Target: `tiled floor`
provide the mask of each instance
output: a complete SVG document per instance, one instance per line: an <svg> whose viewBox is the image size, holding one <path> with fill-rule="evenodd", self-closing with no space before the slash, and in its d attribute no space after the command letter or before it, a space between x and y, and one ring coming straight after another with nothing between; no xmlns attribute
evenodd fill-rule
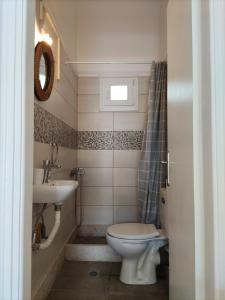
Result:
<svg viewBox="0 0 225 300"><path fill-rule="evenodd" d="M138 285L125 285L119 281L120 263L83 262L70 262L66 261L61 272L55 282L49 295L47 300L146 300L168 300L168 289L166 280L164 278L160 278L158 283L153 285L146 285L142 286Z"/></svg>

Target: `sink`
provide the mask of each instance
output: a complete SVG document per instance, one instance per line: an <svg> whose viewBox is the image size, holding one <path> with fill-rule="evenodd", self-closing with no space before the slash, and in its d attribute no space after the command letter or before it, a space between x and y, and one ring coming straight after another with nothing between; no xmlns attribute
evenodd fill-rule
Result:
<svg viewBox="0 0 225 300"><path fill-rule="evenodd" d="M70 199L71 195L74 193L78 186L78 182L73 180L52 180L47 183L41 184L34 184L33 187L33 202L36 203L51 203L59 205L63 204L66 200Z"/></svg>

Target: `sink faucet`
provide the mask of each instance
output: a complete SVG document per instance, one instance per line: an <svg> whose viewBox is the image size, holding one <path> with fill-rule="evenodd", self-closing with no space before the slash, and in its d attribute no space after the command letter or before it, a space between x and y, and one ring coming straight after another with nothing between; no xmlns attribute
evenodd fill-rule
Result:
<svg viewBox="0 0 225 300"><path fill-rule="evenodd" d="M50 160L43 160L43 166L44 170L43 183L48 183L50 171L53 169L58 169L62 167L58 164L58 145L54 143L51 143L50 146L50 151L51 153Z"/></svg>

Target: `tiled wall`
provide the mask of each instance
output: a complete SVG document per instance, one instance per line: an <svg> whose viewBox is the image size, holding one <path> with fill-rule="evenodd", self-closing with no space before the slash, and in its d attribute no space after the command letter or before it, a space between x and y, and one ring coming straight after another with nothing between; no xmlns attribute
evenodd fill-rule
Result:
<svg viewBox="0 0 225 300"><path fill-rule="evenodd" d="M99 112L99 78L79 78L78 83L78 143L77 162L79 167L85 168L85 175L82 180L81 196L83 204L83 225L103 225L121 222L132 221L137 221L137 170L140 153L142 138L147 115L147 100L149 89L149 77L139 77L139 112Z"/></svg>
<svg viewBox="0 0 225 300"><path fill-rule="evenodd" d="M55 80L53 90L49 99L43 103L35 99L34 108L35 115L34 120L34 168L41 168L43 159L50 159L49 142L56 142L60 145L59 150L59 162L62 168L53 172L52 176L59 178L68 178L69 172L76 165L76 161L77 151L76 153L77 143L76 139L77 133L77 80L72 71L71 67L63 63L66 59L66 55L62 47L61 56L61 72L59 80ZM51 266L58 257L66 242L76 226L75 213L75 200L72 196L63 206L62 210L61 223L59 230L51 246L45 250L41 250L33 254L32 259L32 294L33 298L41 285L45 280ZM53 206L49 206L44 214L45 223L48 235L54 223L54 210ZM41 208L41 205L33 205L33 223L35 222L37 215Z"/></svg>

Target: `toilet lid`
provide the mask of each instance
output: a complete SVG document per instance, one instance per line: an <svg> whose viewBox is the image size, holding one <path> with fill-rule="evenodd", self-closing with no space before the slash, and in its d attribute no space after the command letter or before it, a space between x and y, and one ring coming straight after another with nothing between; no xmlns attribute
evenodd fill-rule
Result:
<svg viewBox="0 0 225 300"><path fill-rule="evenodd" d="M107 228L107 233L112 236L119 238L130 239L147 239L156 237L160 235L156 228L153 224L130 223L122 223L120 224L115 224Z"/></svg>

